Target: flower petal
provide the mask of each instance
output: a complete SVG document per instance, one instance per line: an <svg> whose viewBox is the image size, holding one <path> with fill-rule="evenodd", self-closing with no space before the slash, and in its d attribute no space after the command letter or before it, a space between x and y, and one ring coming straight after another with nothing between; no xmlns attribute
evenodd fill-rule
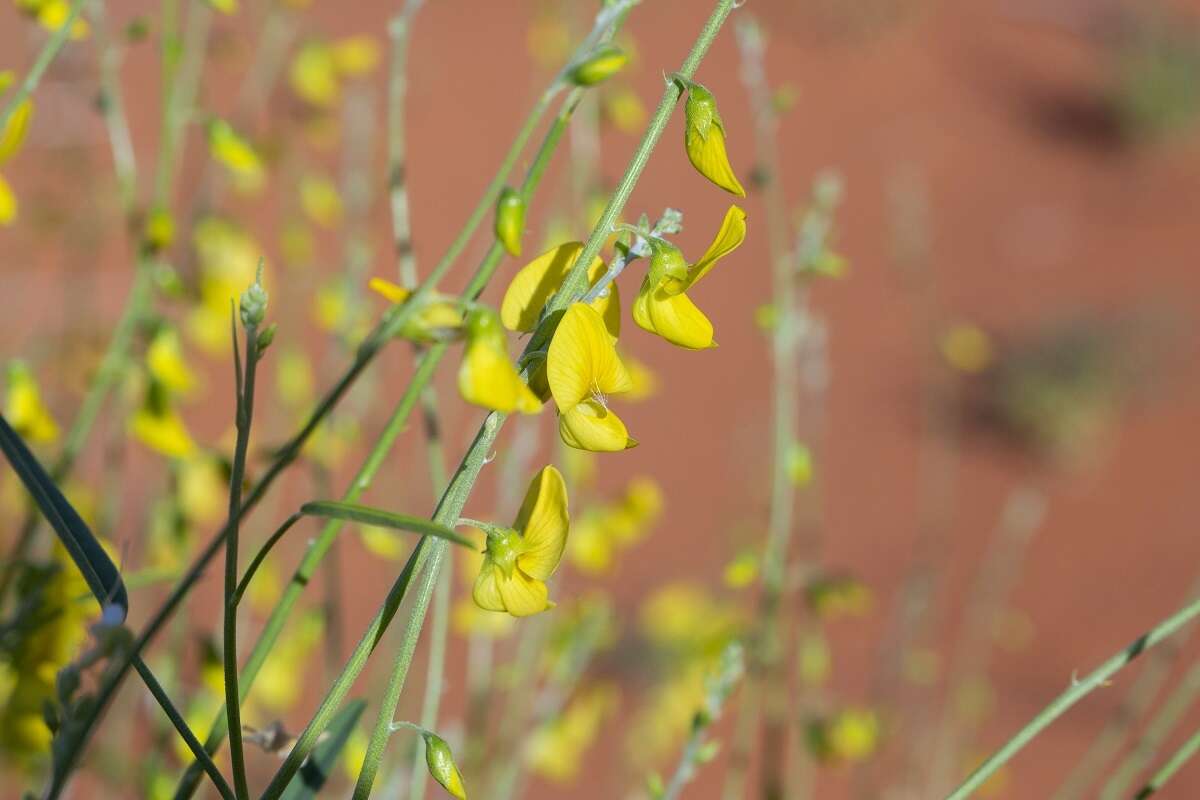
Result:
<svg viewBox="0 0 1200 800"><path fill-rule="evenodd" d="M476 605L484 610L502 612L506 610L504 602L499 589L499 583L501 575L491 560L485 558L473 585L472 598Z"/></svg>
<svg viewBox="0 0 1200 800"><path fill-rule="evenodd" d="M497 586L507 612L516 617L527 616L539 613L553 607L548 600L548 589L545 583L527 575L519 568L515 568L511 578L505 578L497 572Z"/></svg>
<svg viewBox="0 0 1200 800"><path fill-rule="evenodd" d="M726 152L723 128L718 120L708 126L703 136L696 127L690 125L686 127L685 143L689 160L698 171L716 185L738 196L744 197L746 193L734 174Z"/></svg>
<svg viewBox="0 0 1200 800"><path fill-rule="evenodd" d="M369 282L369 288L389 301L396 304L402 303L408 298L411 293L409 290L397 284L379 277L374 277Z"/></svg>
<svg viewBox="0 0 1200 800"><path fill-rule="evenodd" d="M738 206L732 205L728 210L721 226L713 241L701 259L689 267L687 280L684 286L677 291L673 291L668 286L668 294L678 294L696 283L715 266L716 262L739 247L746 237L746 213Z"/></svg>
<svg viewBox="0 0 1200 800"><path fill-rule="evenodd" d="M559 421L560 435L564 443L574 448L596 452L617 452L636 446L637 442L629 437L626 427L619 417L594 399L589 399L560 414Z"/></svg>
<svg viewBox="0 0 1200 800"><path fill-rule="evenodd" d="M669 295L662 289L640 292L634 308L634 320L640 327L657 335L678 346L695 350L716 347L713 337L713 326L708 319L685 294Z"/></svg>
<svg viewBox="0 0 1200 800"><path fill-rule="evenodd" d="M507 353L486 341L467 344L458 374L458 385L460 393L467 402L503 413L518 411L527 414L537 414L542 404L521 379Z"/></svg>
<svg viewBox="0 0 1200 800"><path fill-rule="evenodd" d="M524 550L517 557L517 566L531 577L542 580L548 579L556 569L566 545L569 526L567 491L562 474L554 466L546 466L532 480L513 527L521 533Z"/></svg>
<svg viewBox="0 0 1200 800"><path fill-rule="evenodd" d="M0 226L6 226L12 223L16 219L18 208L17 198L10 186L1 174L0 177Z"/></svg>
<svg viewBox="0 0 1200 800"><path fill-rule="evenodd" d="M4 163L14 156L21 147L26 137L33 108L31 101L27 97L13 110L4 126L0 131L0 164Z"/></svg>
<svg viewBox="0 0 1200 800"><path fill-rule="evenodd" d="M591 306L576 302L568 308L560 321L548 350L547 361L547 376L553 397L560 411L565 412L592 395L596 391L607 394L616 394L628 391L632 388L632 381L617 353L601 317Z"/></svg>

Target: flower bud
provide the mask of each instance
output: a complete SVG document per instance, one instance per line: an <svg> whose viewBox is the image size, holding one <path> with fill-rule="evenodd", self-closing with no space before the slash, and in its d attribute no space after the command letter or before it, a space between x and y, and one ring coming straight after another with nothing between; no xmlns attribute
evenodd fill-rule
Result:
<svg viewBox="0 0 1200 800"><path fill-rule="evenodd" d="M519 257L521 250L520 238L523 232L525 219L525 200L519 192L507 186L501 193L497 202L495 220L495 236L509 254Z"/></svg>
<svg viewBox="0 0 1200 800"><path fill-rule="evenodd" d="M716 185L738 196L745 196L745 191L734 174L726 153L724 128L712 93L699 84L689 83L688 98L685 108L685 146L690 161L701 174Z"/></svg>
<svg viewBox="0 0 1200 800"><path fill-rule="evenodd" d="M466 800L466 793L461 774L455 764L451 750L444 740L432 733L426 732L423 736L426 748L426 763L431 776L451 795L459 800Z"/></svg>
<svg viewBox="0 0 1200 800"><path fill-rule="evenodd" d="M628 55L618 47L609 45L592 52L586 59L572 67L568 74L569 79L578 86L592 86L604 81L622 69L628 61Z"/></svg>
<svg viewBox="0 0 1200 800"><path fill-rule="evenodd" d="M258 333L257 340L257 349L261 355L270 346L274 339L277 332L277 323L272 323Z"/></svg>
<svg viewBox="0 0 1200 800"><path fill-rule="evenodd" d="M679 248L664 240L653 237L648 240L651 248L652 253L648 272L651 284L656 286L669 279L680 281L686 280L688 264L685 257Z"/></svg>
<svg viewBox="0 0 1200 800"><path fill-rule="evenodd" d="M245 328L256 327L264 320L268 301L268 295L262 285L263 264L260 258L258 270L255 282L242 293L239 304L240 317Z"/></svg>

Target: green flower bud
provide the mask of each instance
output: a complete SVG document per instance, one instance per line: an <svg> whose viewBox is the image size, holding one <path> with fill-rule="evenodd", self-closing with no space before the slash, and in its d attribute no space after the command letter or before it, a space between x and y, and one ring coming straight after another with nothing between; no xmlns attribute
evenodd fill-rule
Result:
<svg viewBox="0 0 1200 800"><path fill-rule="evenodd" d="M260 259L255 282L242 293L239 304L240 315L243 326L247 328L256 327L264 321L268 300L268 295L262 285L263 267L263 261Z"/></svg>
<svg viewBox="0 0 1200 800"><path fill-rule="evenodd" d="M569 79L578 86L592 86L604 81L622 69L628 61L628 55L618 47L608 45L595 51L571 69L568 75Z"/></svg>
<svg viewBox="0 0 1200 800"><path fill-rule="evenodd" d="M451 750L444 740L432 733L426 732L423 736L426 748L426 763L432 777L450 794L459 800L466 800L466 793L461 774L455 764Z"/></svg>
<svg viewBox="0 0 1200 800"><path fill-rule="evenodd" d="M506 187L501 193L497 202L495 220L495 236L509 254L519 257L521 250L520 238L523 232L525 219L525 200L519 192L511 188Z"/></svg>
<svg viewBox="0 0 1200 800"><path fill-rule="evenodd" d="M677 247L664 240L653 237L648 240L652 253L650 261L648 274L652 285L657 285L668 279L686 281L688 264L684 255Z"/></svg>
<svg viewBox="0 0 1200 800"><path fill-rule="evenodd" d="M277 332L277 323L272 323L258 333L257 340L257 348L260 354L267 350L273 341Z"/></svg>

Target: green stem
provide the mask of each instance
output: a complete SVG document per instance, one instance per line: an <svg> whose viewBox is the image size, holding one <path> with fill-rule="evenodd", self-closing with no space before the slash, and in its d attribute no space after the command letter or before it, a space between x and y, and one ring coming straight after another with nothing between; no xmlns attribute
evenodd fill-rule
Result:
<svg viewBox="0 0 1200 800"><path fill-rule="evenodd" d="M388 174L394 249L398 264L398 274L402 284L411 287L418 281L412 242L406 172L406 135L407 55L412 19L425 0L407 0L401 12L392 19L388 27L392 48L392 55L388 86Z"/></svg>
<svg viewBox="0 0 1200 800"><path fill-rule="evenodd" d="M956 789L947 796L947 800L961 800L966 799L1044 729L1083 698L1106 683L1116 673L1147 650L1169 637L1200 614L1200 600L1195 600L1135 640L1082 679L1073 679L1071 686L1057 697L1004 745L984 762Z"/></svg>
<svg viewBox="0 0 1200 800"><path fill-rule="evenodd" d="M71 30L83 7L85 0L73 0L64 23L50 35L25 78L5 104L0 107L0 131L4 130L11 116L19 105L34 92L45 72L53 62L69 38Z"/></svg>
<svg viewBox="0 0 1200 800"><path fill-rule="evenodd" d="M242 737L237 649L237 616L238 554L241 510L241 495L252 419L258 359L257 326L248 324L245 329L246 337L246 362L243 376L239 369L236 411L236 441L230 481L229 506L225 552L223 650L224 682L231 762L235 788L238 800L248 800L249 794ZM235 325L233 338L235 362L238 348Z"/></svg>
<svg viewBox="0 0 1200 800"><path fill-rule="evenodd" d="M1144 800L1154 794L1166 784L1200 749L1200 730L1193 734L1149 780L1138 792L1135 796L1135 800Z"/></svg>
<svg viewBox="0 0 1200 800"><path fill-rule="evenodd" d="M436 575L431 568L430 574L435 576L430 642L424 694L420 722L423 727L429 730L437 729L442 694L444 689L446 657L453 577L453 569L449 568ZM409 800L424 800L427 784L428 771L424 767L424 742L420 742L414 753L408 796Z"/></svg>

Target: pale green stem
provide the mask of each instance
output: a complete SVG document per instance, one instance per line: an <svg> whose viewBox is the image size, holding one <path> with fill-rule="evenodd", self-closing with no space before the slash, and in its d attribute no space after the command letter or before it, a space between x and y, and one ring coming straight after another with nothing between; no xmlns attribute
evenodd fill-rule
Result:
<svg viewBox="0 0 1200 800"><path fill-rule="evenodd" d="M1073 679L1070 687L1051 702L1005 744L984 762L957 788L947 796L947 800L961 800L970 796L1052 722L1097 688L1105 685L1110 678L1143 653L1169 637L1200 614L1200 600L1195 600L1179 610L1106 661L1082 679Z"/></svg>
<svg viewBox="0 0 1200 800"><path fill-rule="evenodd" d="M416 286L417 276L411 233L406 170L406 140L407 52L413 18L425 0L407 0L402 9L391 21L388 28L392 46L391 68L389 73L388 94L388 174L394 249L398 264L398 272L401 284L408 287Z"/></svg>
<svg viewBox="0 0 1200 800"><path fill-rule="evenodd" d="M58 55L70 36L70 31L79 15L86 0L73 0L64 23L56 30L52 32L24 79L0 109L0 131L4 130L11 116L19 105L35 91L43 75Z"/></svg>
<svg viewBox="0 0 1200 800"><path fill-rule="evenodd" d="M1192 666L1164 701L1162 707L1147 725L1138 742L1120 763L1099 794L1100 800L1117 800L1128 796L1138 776L1152 761L1155 756L1165 745L1200 695L1200 663Z"/></svg>
<svg viewBox="0 0 1200 800"><path fill-rule="evenodd" d="M1200 730L1193 734L1147 782L1134 797L1134 800L1145 800L1162 788L1200 749Z"/></svg>

